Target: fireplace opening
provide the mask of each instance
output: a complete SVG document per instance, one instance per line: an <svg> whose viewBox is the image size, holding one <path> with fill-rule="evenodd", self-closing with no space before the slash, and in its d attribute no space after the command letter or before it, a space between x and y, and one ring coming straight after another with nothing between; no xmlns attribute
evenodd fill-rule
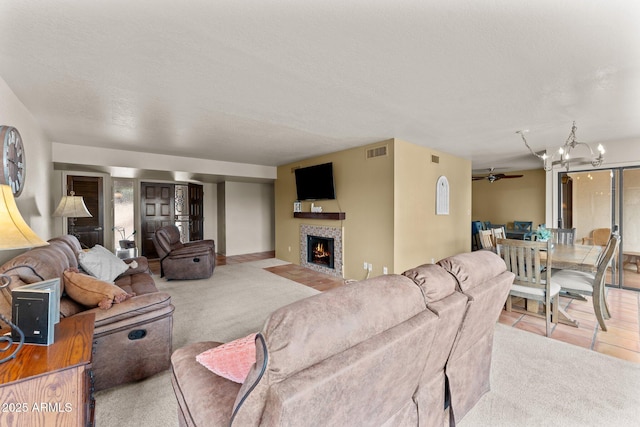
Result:
<svg viewBox="0 0 640 427"><path fill-rule="evenodd" d="M333 269L334 267L334 238L329 238L307 235L307 262L327 267Z"/></svg>

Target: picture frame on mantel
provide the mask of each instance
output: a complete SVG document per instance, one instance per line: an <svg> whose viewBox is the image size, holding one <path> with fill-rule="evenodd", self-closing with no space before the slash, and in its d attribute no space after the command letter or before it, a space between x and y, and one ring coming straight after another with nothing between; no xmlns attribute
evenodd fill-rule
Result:
<svg viewBox="0 0 640 427"><path fill-rule="evenodd" d="M444 176L440 176L437 181L436 196L436 215L449 215L449 202L450 196L448 179Z"/></svg>

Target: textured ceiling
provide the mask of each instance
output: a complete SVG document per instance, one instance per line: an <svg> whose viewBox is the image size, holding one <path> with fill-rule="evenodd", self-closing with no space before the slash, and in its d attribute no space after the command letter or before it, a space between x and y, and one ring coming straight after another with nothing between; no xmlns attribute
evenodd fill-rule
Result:
<svg viewBox="0 0 640 427"><path fill-rule="evenodd" d="M473 160L474 170L494 166L514 169L540 166L536 159L527 154L516 130L529 128L528 140L535 150L563 143L576 119L579 139L594 143L640 136L640 1L546 0L529 1L499 0L290 1L280 0L209 1L139 0L4 0L0 2L0 76L41 124L51 141L265 165L277 165L320 154L395 137Z"/></svg>

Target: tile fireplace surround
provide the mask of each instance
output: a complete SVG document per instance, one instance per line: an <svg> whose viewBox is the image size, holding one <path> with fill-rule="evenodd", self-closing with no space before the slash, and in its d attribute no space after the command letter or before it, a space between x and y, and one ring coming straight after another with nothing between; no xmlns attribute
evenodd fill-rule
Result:
<svg viewBox="0 0 640 427"><path fill-rule="evenodd" d="M339 277L343 277L343 228L320 226L314 226L302 224L300 226L300 265L315 271ZM308 241L307 236L314 236L334 239L334 268L330 268L313 263L308 262L307 258L308 246Z"/></svg>

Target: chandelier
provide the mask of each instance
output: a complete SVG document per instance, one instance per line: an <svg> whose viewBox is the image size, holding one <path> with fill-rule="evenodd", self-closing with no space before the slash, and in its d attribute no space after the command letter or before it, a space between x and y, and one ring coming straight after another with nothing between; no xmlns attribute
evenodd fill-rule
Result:
<svg viewBox="0 0 640 427"><path fill-rule="evenodd" d="M571 159L571 151L578 146L584 146L589 150L590 156L590 162L593 167L599 167L603 164L605 150L602 144L598 144L596 151L597 151L597 155L588 143L577 141L576 136L577 127L574 120L569 136L563 146L561 146L557 152L549 156L546 151L544 153L540 154L533 151L527 142L524 135L527 131L520 130L515 133L519 133L524 143L530 152L535 156L541 159L544 163L544 167L545 171L549 171L553 169L554 164L560 164L560 166L565 168L569 172ZM560 156L558 160L556 160L556 156Z"/></svg>

